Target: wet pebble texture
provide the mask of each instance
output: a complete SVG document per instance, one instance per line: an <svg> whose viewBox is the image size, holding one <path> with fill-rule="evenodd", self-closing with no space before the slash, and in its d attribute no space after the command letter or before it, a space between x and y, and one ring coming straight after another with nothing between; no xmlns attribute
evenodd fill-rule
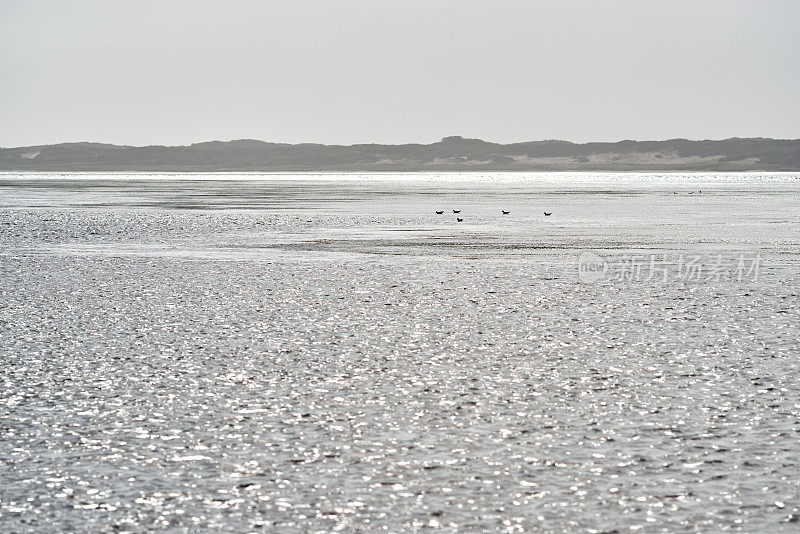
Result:
<svg viewBox="0 0 800 534"><path fill-rule="evenodd" d="M798 303L800 272L800 181L796 175L644 175L266 176L194 177L1 175L0 191L0 530L7 532L197 530L294 532L529 531L563 532L792 531L800 530L800 355ZM758 251L764 256L758 280L603 281L583 284L571 267L584 248L619 255L632 251Z"/></svg>

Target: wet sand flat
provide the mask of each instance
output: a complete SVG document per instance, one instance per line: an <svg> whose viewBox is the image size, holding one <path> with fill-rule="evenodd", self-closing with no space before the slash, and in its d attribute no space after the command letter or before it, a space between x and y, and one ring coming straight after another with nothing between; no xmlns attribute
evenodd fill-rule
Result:
<svg viewBox="0 0 800 534"><path fill-rule="evenodd" d="M800 174L515 174L509 173L364 175L10 174L0 174L0 501L0 531L264 530L277 532L458 530L547 531L793 531L800 523L800 381L798 295L800 271Z"/></svg>

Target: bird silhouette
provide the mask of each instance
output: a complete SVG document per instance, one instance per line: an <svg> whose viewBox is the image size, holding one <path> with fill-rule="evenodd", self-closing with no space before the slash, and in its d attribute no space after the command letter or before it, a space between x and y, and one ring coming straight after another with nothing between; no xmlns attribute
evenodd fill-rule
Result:
<svg viewBox="0 0 800 534"><path fill-rule="evenodd" d="M549 216L553 213L551 212L544 212L544 216Z"/></svg>
<svg viewBox="0 0 800 534"><path fill-rule="evenodd" d="M462 211L460 210L453 210L453 213L456 214L460 213Z"/></svg>
<svg viewBox="0 0 800 534"><path fill-rule="evenodd" d="M442 211L435 211L436 214L442 214L444 213L443 209Z"/></svg>
<svg viewBox="0 0 800 534"><path fill-rule="evenodd" d="M463 218L457 217L457 222L462 222L463 220Z"/></svg>
<svg viewBox="0 0 800 534"><path fill-rule="evenodd" d="M510 211L501 210L502 214L506 215L510 214Z"/></svg>

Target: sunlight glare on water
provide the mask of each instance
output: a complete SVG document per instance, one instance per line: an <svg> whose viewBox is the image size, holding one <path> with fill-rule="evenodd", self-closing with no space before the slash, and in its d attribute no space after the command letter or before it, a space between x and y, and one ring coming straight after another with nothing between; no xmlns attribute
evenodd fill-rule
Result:
<svg viewBox="0 0 800 534"><path fill-rule="evenodd" d="M798 526L800 408L798 292L800 268L800 177L796 174L563 174L464 174L332 175L28 174L0 173L0 421L0 528L5 531L139 531L151 529L306 532L338 530L555 531L793 530ZM582 279L576 265L586 251L607 264L622 264L632 258L759 255L759 271L744 278L698 274L663 281L645 277Z"/></svg>

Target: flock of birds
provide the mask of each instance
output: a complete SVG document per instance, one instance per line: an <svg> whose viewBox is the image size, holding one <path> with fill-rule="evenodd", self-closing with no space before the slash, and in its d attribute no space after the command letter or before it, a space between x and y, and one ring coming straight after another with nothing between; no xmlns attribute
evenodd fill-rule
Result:
<svg viewBox="0 0 800 534"><path fill-rule="evenodd" d="M502 215L510 215L510 210L501 210ZM437 210L434 212L438 215L444 214L445 210ZM552 212L543 212L544 217L552 216ZM461 210L452 209L452 212L457 215L461 213ZM457 222L463 222L464 218L456 216ZM691 191L687 194L694 194L696 191ZM702 190L696 192L697 194L701 194ZM674 194L678 194L677 190Z"/></svg>
<svg viewBox="0 0 800 534"><path fill-rule="evenodd" d="M438 216L444 214L444 210L436 210L435 212ZM501 210L502 215L508 215L510 214L510 210L506 211L507 210ZM461 210L457 210L453 209L453 213L457 215L461 213ZM463 222L463 218L461 217L456 217L457 222ZM544 216L549 216L553 213L551 212L543 212Z"/></svg>

